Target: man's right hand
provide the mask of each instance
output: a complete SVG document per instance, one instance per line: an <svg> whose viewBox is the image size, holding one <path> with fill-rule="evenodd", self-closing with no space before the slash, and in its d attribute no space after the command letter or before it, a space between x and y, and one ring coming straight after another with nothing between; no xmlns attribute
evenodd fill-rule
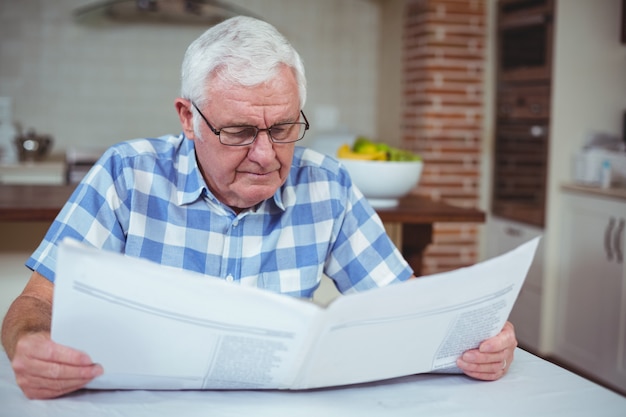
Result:
<svg viewBox="0 0 626 417"><path fill-rule="evenodd" d="M15 353L11 362L15 375L17 383L29 399L44 399L57 397L82 388L94 378L102 374L103 370L101 366L93 363L87 354L68 347L57 344L50 339L50 334L46 332L40 332L23 335L16 344Z"/></svg>
<svg viewBox="0 0 626 417"><path fill-rule="evenodd" d="M5 316L2 327L2 344L14 370L17 383L28 398L37 399L53 398L82 388L90 381L103 373L102 367L92 362L88 355L74 349L54 343L50 336L53 294L54 287L52 282L35 271L21 294L12 304Z"/></svg>

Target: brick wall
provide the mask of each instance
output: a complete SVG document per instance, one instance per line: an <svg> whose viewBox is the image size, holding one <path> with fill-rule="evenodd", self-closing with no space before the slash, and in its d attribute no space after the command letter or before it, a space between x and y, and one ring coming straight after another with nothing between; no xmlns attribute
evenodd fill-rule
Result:
<svg viewBox="0 0 626 417"><path fill-rule="evenodd" d="M418 152L422 155L425 165L420 183L414 192L464 207L478 207L480 187L480 161L483 109L483 79L486 27L486 0L407 0L404 26L403 111L403 146ZM479 225L467 224L440 224L435 226L434 242L429 247L424 258L423 273L427 274L453 269L477 262Z"/></svg>

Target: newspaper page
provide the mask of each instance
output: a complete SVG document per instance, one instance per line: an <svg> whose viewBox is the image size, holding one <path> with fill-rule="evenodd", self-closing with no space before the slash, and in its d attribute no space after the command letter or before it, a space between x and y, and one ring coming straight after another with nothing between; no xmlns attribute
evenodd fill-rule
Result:
<svg viewBox="0 0 626 417"><path fill-rule="evenodd" d="M466 350L477 347L481 341L498 333L507 319L531 264L539 237L506 254L469 267L416 279L405 283L339 297L324 309L310 302L255 288L243 287L214 278L161 266L148 261L95 249L73 242L65 242L60 246L53 310L52 337L56 342L83 350L106 371L87 387L99 389L303 389L361 383L418 373L456 371L455 360Z"/></svg>
<svg viewBox="0 0 626 417"><path fill-rule="evenodd" d="M119 389L239 389L290 388L309 340L308 330L321 310L315 304L257 289L236 286L222 280L158 265L146 260L94 249L70 241L61 243L55 286L51 337L54 341L87 352L93 361L103 366L105 374L90 383L88 388Z"/></svg>

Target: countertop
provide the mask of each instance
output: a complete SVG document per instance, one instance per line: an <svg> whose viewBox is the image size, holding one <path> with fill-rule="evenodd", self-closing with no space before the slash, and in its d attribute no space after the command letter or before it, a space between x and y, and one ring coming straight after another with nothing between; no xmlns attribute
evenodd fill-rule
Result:
<svg viewBox="0 0 626 417"><path fill-rule="evenodd" d="M70 196L76 185L0 185L0 221L52 221ZM398 207L376 209L383 222L392 222L422 224L426 224L438 222L475 222L482 223L485 219L485 213L479 209L458 207L424 197L412 195L401 199Z"/></svg>
<svg viewBox="0 0 626 417"><path fill-rule="evenodd" d="M0 184L0 221L41 221L52 222L77 185L12 185Z"/></svg>
<svg viewBox="0 0 626 417"><path fill-rule="evenodd" d="M626 187L617 187L603 188L595 186L591 186L574 183L565 183L560 187L566 191L572 191L585 193L599 196L615 198L626 200Z"/></svg>

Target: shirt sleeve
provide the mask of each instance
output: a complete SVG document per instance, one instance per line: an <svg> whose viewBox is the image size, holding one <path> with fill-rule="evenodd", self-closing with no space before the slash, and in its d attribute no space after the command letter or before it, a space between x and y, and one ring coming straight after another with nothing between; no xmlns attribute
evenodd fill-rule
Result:
<svg viewBox="0 0 626 417"><path fill-rule="evenodd" d="M345 189L345 204L342 215L338 220L336 233L329 258L326 264L325 272L335 283L340 292L347 293L367 290L373 288L380 287L405 281L413 275L413 270L409 265L388 235L380 218L362 194L352 183L348 177Z"/></svg>
<svg viewBox="0 0 626 417"><path fill-rule="evenodd" d="M51 225L42 242L27 261L26 266L54 282L55 275L58 245L64 238L72 238L96 247L123 253L128 213L126 200L127 196L127 183L122 159L116 151L111 149L105 153L76 188Z"/></svg>

